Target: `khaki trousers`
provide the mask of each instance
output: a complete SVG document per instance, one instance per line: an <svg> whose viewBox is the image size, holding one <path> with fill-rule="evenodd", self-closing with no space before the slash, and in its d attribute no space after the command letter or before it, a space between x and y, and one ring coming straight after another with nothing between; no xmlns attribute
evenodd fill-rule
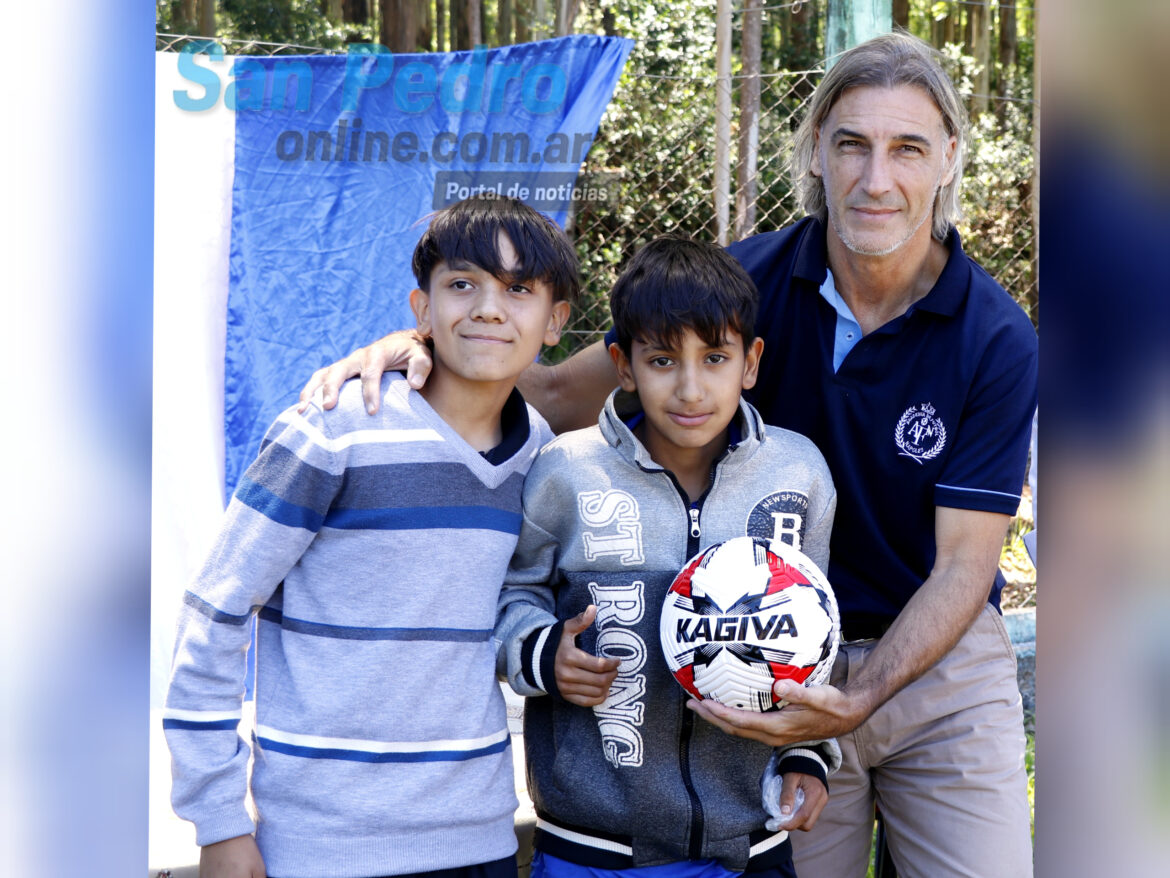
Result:
<svg viewBox="0 0 1170 878"><path fill-rule="evenodd" d="M989 604L952 650L920 678L899 692L853 733L839 739L845 762L830 779L830 800L813 831L791 833L799 878L864 878L870 857L875 798L885 820L889 847L900 878L1031 878L1032 862L1022 705L1017 685L1015 656L1000 614ZM842 686L862 668L876 641L841 646L832 674L832 685Z"/></svg>

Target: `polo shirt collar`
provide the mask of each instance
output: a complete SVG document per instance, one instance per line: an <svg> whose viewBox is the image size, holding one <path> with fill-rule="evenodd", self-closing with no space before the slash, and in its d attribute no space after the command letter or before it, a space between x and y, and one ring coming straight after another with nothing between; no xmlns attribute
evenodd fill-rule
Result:
<svg viewBox="0 0 1170 878"><path fill-rule="evenodd" d="M794 276L810 281L819 289L827 277L827 247L825 229L822 223L814 218L810 218L799 243L793 270Z"/></svg>
<svg viewBox="0 0 1170 878"><path fill-rule="evenodd" d="M952 225L945 243L949 252L947 263L931 291L912 308L946 316L953 316L959 309L966 297L970 282L971 265L962 248L959 232Z"/></svg>
<svg viewBox="0 0 1170 878"><path fill-rule="evenodd" d="M945 243L949 251L948 260L938 280L930 292L912 306L911 310L923 310L945 316L954 316L965 299L970 281L971 266L962 248L960 236L952 225ZM824 225L816 218L809 218L808 224L799 243L793 270L794 276L811 281L819 291L827 276L827 245Z"/></svg>

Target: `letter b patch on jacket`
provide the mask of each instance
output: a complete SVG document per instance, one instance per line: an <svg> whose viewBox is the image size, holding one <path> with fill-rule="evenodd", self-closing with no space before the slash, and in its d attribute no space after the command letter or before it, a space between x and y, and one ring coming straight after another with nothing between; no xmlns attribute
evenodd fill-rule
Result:
<svg viewBox="0 0 1170 878"><path fill-rule="evenodd" d="M746 535L782 542L802 551L805 523L809 507L808 497L804 493L793 491L780 491L768 495L756 503L748 517L746 528Z"/></svg>

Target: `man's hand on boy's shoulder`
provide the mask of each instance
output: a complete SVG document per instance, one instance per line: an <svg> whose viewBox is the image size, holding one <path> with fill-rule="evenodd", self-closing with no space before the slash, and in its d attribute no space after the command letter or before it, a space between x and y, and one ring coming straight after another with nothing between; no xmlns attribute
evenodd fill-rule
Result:
<svg viewBox="0 0 1170 878"><path fill-rule="evenodd" d="M199 878L266 878L266 868L253 835L243 835L201 847Z"/></svg>
<svg viewBox="0 0 1170 878"><path fill-rule="evenodd" d="M597 607L591 604L585 611L564 623L554 662L557 687L562 697L571 703L585 707L592 707L603 703L608 696L610 687L616 677L620 664L617 659L595 656L579 648L574 638L593 624L597 614Z"/></svg>
<svg viewBox="0 0 1170 878"><path fill-rule="evenodd" d="M364 347L358 349L343 359L314 372L300 393L297 410L303 413L319 388L323 391L323 409L331 409L336 406L341 386L352 377L361 376L363 398L369 415L376 413L379 407L382 375L389 370L405 370L409 384L416 389L422 387L432 367L431 353L423 336L412 329L396 331Z"/></svg>

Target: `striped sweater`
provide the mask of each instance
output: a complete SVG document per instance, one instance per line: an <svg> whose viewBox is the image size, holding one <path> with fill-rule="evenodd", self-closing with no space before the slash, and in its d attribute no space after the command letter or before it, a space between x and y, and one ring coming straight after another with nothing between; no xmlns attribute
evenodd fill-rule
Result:
<svg viewBox="0 0 1170 878"><path fill-rule="evenodd" d="M283 877L359 878L463 866L510 856L517 849L512 822L516 801L504 702L494 673L496 646L491 637L498 593L520 529L522 481L538 449L552 435L539 415L514 393L504 411L506 460L494 464L466 444L396 372L383 376L383 404L377 416L366 415L358 382L348 382L332 412L312 405L303 416L290 409L275 422L231 500L217 542L184 598L164 723L173 762L173 808L194 823L200 846L254 831L269 872ZM245 657L253 615L257 615L256 728L250 747L237 733L244 689ZM259 817L255 826L245 808L249 755L255 753L250 784Z"/></svg>

